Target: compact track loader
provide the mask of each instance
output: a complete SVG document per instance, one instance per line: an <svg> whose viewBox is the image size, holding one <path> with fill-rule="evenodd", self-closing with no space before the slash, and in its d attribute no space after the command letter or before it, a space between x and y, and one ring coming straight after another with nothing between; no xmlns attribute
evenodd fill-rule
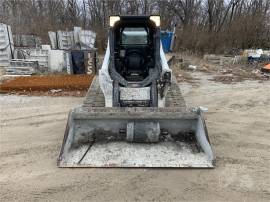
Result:
<svg viewBox="0 0 270 202"><path fill-rule="evenodd" d="M213 167L215 158L209 141L203 113L199 108L187 109L177 82L168 65L160 41L160 16L111 16L108 44L102 67L92 83L82 105L70 111L63 142L58 161L58 167Z"/></svg>

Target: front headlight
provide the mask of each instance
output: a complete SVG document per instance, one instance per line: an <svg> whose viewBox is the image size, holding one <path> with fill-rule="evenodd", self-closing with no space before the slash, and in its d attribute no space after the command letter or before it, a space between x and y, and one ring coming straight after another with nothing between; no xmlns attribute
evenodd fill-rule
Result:
<svg viewBox="0 0 270 202"><path fill-rule="evenodd" d="M154 22L155 23L157 27L159 27L161 23L160 16L150 16L150 20Z"/></svg>
<svg viewBox="0 0 270 202"><path fill-rule="evenodd" d="M120 20L120 17L118 16L110 16L109 19L109 23L110 27L113 27L114 26L116 22Z"/></svg>

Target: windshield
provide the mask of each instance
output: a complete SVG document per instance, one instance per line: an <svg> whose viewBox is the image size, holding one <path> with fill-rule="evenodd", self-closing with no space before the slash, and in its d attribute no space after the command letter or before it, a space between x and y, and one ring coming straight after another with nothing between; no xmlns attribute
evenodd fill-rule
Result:
<svg viewBox="0 0 270 202"><path fill-rule="evenodd" d="M125 27L122 33L122 39L121 41L123 45L143 45L148 43L148 34L145 28L143 27L138 27L134 28L129 27Z"/></svg>

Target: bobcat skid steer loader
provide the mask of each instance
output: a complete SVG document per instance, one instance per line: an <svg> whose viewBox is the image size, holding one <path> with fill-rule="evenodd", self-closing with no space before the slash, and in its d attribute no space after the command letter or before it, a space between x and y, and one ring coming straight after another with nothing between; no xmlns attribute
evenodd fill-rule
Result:
<svg viewBox="0 0 270 202"><path fill-rule="evenodd" d="M160 16L111 16L108 44L102 67L92 83L82 105L70 111L63 142L58 161L58 167L209 167L213 167L215 158L209 141L203 113L200 109L192 110L187 109L176 80L168 66L160 41Z"/></svg>

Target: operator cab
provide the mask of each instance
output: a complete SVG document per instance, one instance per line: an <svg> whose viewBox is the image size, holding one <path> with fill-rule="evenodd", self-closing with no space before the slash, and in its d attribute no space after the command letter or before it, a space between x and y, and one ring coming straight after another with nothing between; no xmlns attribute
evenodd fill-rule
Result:
<svg viewBox="0 0 270 202"><path fill-rule="evenodd" d="M120 20L115 24L111 33L113 34L114 44L113 48L114 56L115 69L126 81L131 82L137 82L142 81L149 76L149 71L155 67L155 51L156 45L155 40L155 36L157 29L155 23L148 18L150 17L140 16L133 17L131 16L122 16Z"/></svg>

